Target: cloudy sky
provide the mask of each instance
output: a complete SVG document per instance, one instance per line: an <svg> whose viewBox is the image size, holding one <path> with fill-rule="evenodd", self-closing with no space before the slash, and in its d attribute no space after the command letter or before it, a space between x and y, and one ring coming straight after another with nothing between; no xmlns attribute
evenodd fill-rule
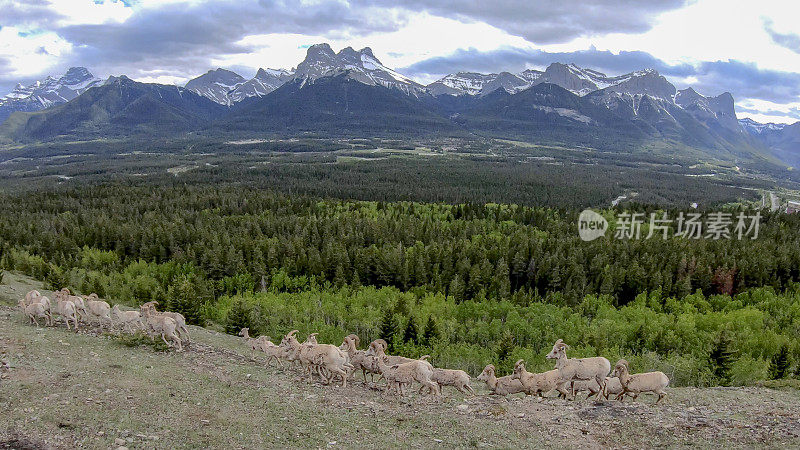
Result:
<svg viewBox="0 0 800 450"><path fill-rule="evenodd" d="M369 46L383 63L426 84L447 73L466 70L484 72L546 67L551 62L575 63L614 75L652 66L681 88L691 85L702 94L713 96L728 90L736 97L738 117L750 117L760 121L793 122L800 120L800 0L783 0L375 0L0 0L0 96L11 90L17 82L26 83L80 64L100 76L125 74L137 80L181 84L213 67L225 67L250 78L259 67L292 68L303 59L308 45L328 41L334 49Z"/></svg>

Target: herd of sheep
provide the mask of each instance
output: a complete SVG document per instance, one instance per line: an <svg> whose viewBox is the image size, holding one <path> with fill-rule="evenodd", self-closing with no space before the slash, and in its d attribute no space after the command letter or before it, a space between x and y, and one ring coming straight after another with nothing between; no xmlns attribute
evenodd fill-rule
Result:
<svg viewBox="0 0 800 450"><path fill-rule="evenodd" d="M375 374L386 381L386 391L404 395L407 389L415 382L420 385L420 393L425 391L436 396L441 395L441 386L452 386L461 392L474 395L474 391L470 385L471 377L463 370L435 368L427 361L428 355L415 359L386 354L387 344L382 338L371 342L366 350L358 350L360 338L353 334L346 337L340 346L318 343L315 333L310 334L304 342L299 342L296 336L299 330L292 330L277 344L270 341L268 337L250 338L248 329L244 327L239 334L247 341L253 356L257 350L264 352L268 357L267 366L274 360L282 367L284 362L299 365L311 382L315 373L319 376L324 384L330 384L337 376L343 385L360 369L366 384L368 373L373 381ZM665 397L669 379L663 372L629 374L629 363L623 359L617 363L612 374L609 360L603 357L579 358L567 358L566 351L569 347L561 340L557 340L547 358L556 360L555 369L542 373L531 373L526 370L523 359L516 362L512 375L496 378L494 365L488 365L476 379L485 382L493 394L505 396L511 394L542 395L552 391L558 392L560 397L574 399L577 393L587 391L598 398L614 395L621 402L626 394L635 400L642 393L649 392L658 396L657 403Z"/></svg>
<svg viewBox="0 0 800 450"><path fill-rule="evenodd" d="M279 344L272 343L267 336L251 338L246 327L239 332L251 348L251 358L257 350L267 355L267 366L274 360L282 368L285 362L299 366L311 382L315 374L321 378L324 384L330 384L338 377L343 388L359 369L366 383L368 374L374 383L375 374L386 381L386 390L403 396L414 383L420 384L420 392L440 396L442 386L451 386L463 393L474 395L470 376L463 370L434 368L425 356L415 359L387 354L388 345L382 338L371 342L366 350L359 350L360 338L353 334L346 337L341 345L322 344L317 341L317 333L312 333L301 343L297 337L298 330L293 330L284 336ZM477 379L486 383L492 394L504 396L511 394L541 395L555 391L562 398L575 398L581 391L607 399L613 394L621 402L627 394L635 400L639 394L649 392L658 396L657 403L665 397L669 379L663 372L629 374L629 363L623 359L617 363L612 374L609 360L603 357L568 358L565 351L570 347L559 339L546 357L555 360L555 369L542 373L532 373L527 371L523 360L517 361L512 375L497 378L494 365L488 365ZM182 350L182 343L190 340L183 315L177 313L156 311L156 302L145 303L137 310L123 311L116 305L112 308L95 294L75 297L65 288L54 293L55 303L35 290L28 292L18 305L30 322L38 325L40 318L48 325L54 325L54 316L60 317L70 329L78 330L79 324L96 322L131 333L144 332L154 339L159 335L167 346Z"/></svg>
<svg viewBox="0 0 800 450"><path fill-rule="evenodd" d="M101 300L93 293L87 296L72 295L68 288L53 292L54 302L36 290L29 291L19 302L19 307L32 324L39 325L39 318L47 325L53 326L56 317L60 317L65 323L68 329L78 331L79 324L99 323L101 327L106 326L112 329L117 327L126 332L133 333L137 331L145 332L153 338L159 335L166 345L182 350L182 342L190 340L184 317L180 313L168 312L160 312L156 310L157 302L149 302L141 305L139 310L127 311L121 309L116 304L112 309L107 302Z"/></svg>

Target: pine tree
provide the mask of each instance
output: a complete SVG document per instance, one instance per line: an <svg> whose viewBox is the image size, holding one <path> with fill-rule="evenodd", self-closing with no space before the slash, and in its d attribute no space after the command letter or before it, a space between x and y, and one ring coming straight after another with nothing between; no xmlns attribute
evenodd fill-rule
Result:
<svg viewBox="0 0 800 450"><path fill-rule="evenodd" d="M732 342L726 330L723 330L714 343L711 351L709 355L712 365L714 374L720 381L721 385L728 385L730 382L730 372L733 365L737 358L736 352L732 347Z"/></svg>
<svg viewBox="0 0 800 450"><path fill-rule="evenodd" d="M449 286L448 293L453 298L456 303L461 303L464 298L464 289L465 287L460 275L456 274L453 278Z"/></svg>
<svg viewBox="0 0 800 450"><path fill-rule="evenodd" d="M379 333L379 337L387 342L388 347L390 347L386 350L390 352L394 350L394 340L399 331L399 325L395 319L393 311L387 308L383 316L380 326Z"/></svg>
<svg viewBox="0 0 800 450"><path fill-rule="evenodd" d="M431 315L428 319L422 337L421 344L428 346L432 346L436 339L438 339L438 329L436 325L435 321Z"/></svg>
<svg viewBox="0 0 800 450"><path fill-rule="evenodd" d="M498 359L502 362L508 359L513 351L515 346L514 336L507 330L503 335L497 346L496 351Z"/></svg>
<svg viewBox="0 0 800 450"><path fill-rule="evenodd" d="M769 367L769 371L771 379L782 379L788 374L790 365L789 350L788 346L785 342L776 354L772 356Z"/></svg>
<svg viewBox="0 0 800 450"><path fill-rule="evenodd" d="M410 316L407 323L404 333L403 340L404 343L416 343L419 341L418 330L413 316Z"/></svg>
<svg viewBox="0 0 800 450"><path fill-rule="evenodd" d="M179 313L183 315L187 324L204 325L201 310L203 303L196 288L196 283L185 275L169 286L167 293L167 303L165 306L167 310Z"/></svg>
<svg viewBox="0 0 800 450"><path fill-rule="evenodd" d="M510 371L512 367L512 363L509 359L511 356L516 345L514 337L510 331L506 331L498 343L496 350L498 361L498 369L502 373Z"/></svg>
<svg viewBox="0 0 800 450"><path fill-rule="evenodd" d="M238 335L242 328L251 328L250 313L249 308L241 301L237 301L232 305L231 309L228 313L225 328L226 333L234 335Z"/></svg>

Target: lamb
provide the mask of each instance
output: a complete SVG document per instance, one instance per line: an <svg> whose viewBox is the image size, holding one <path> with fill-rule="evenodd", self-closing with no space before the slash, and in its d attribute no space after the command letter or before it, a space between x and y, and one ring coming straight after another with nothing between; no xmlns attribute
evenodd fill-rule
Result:
<svg viewBox="0 0 800 450"><path fill-rule="evenodd" d="M150 308L141 308L141 315L145 318L148 329L155 334L150 336L160 335L165 344L171 347L170 342L176 343L177 351L182 351L181 339L178 336L176 332L177 324L173 318L160 314L156 313ZM170 339L169 343L166 338Z"/></svg>
<svg viewBox="0 0 800 450"><path fill-rule="evenodd" d="M626 360L622 359L615 365L614 376L618 376L623 392L617 395L617 401L623 401L625 393L630 393L635 401L640 393L645 392L651 392L659 396L655 403L660 402L667 394L665 389L669 384L669 379L664 373L659 371L629 375L629 366Z"/></svg>
<svg viewBox="0 0 800 450"><path fill-rule="evenodd" d="M555 343L551 352L547 355L547 359L556 359L556 368L559 372L559 384L566 382L571 382L577 380L589 380L594 379L598 385L603 386L606 378L610 371L610 363L605 357L575 358L567 358L566 350L570 347L560 339ZM598 401L601 396L602 388L597 395Z"/></svg>
<svg viewBox="0 0 800 450"><path fill-rule="evenodd" d="M388 365L389 357L381 351L377 356L377 362L380 372L387 381L387 393L394 386L399 395L404 396L404 387L409 385L414 381L420 382L423 388L427 387L430 392L437 396L441 394L439 385L432 380L433 372L433 367L426 361L427 355L419 359L396 365Z"/></svg>
<svg viewBox="0 0 800 450"><path fill-rule="evenodd" d="M249 335L249 328L244 327L239 333L239 336L242 336L251 348L251 359L255 359L255 351L261 349L261 343L260 338L251 338Z"/></svg>
<svg viewBox="0 0 800 450"><path fill-rule="evenodd" d="M111 311L111 317L119 323L124 331L127 329L129 333L133 333L134 329L142 329L143 325L140 311L124 311L120 309L119 305L114 305Z"/></svg>
<svg viewBox="0 0 800 450"><path fill-rule="evenodd" d="M152 301L144 304L142 306L146 305L152 308L154 312L166 315L167 317L171 317L176 322L177 326L177 333L181 339L186 341L187 343L191 343L189 335L188 328L186 325L185 317L181 314L176 312L172 312L166 311L162 312L158 312L155 307L159 303L156 301Z"/></svg>
<svg viewBox="0 0 800 450"><path fill-rule="evenodd" d="M57 298L55 312L64 319L69 331L71 329L69 322L71 320L73 321L76 333L78 330L78 319L76 309L74 303L68 300L64 300L62 296L61 298Z"/></svg>
<svg viewBox="0 0 800 450"><path fill-rule="evenodd" d="M527 371L524 364L524 360L520 359L516 363L512 374L511 379L519 381L525 389L526 395L541 395L557 389L560 398L566 398L567 396L569 382L565 383L559 383L559 375L556 369L542 373L532 373Z"/></svg>
<svg viewBox="0 0 800 450"><path fill-rule="evenodd" d="M19 301L19 305L23 312L29 319L31 324L35 323L37 327L39 326L37 318L44 318L45 324L52 323L52 317L49 311L45 309L42 303L35 301L27 305L25 303L25 299Z"/></svg>
<svg viewBox="0 0 800 450"><path fill-rule="evenodd" d="M286 357L286 353L284 349L270 341L269 337L265 336L259 336L260 345L260 349L267 355L267 366L269 366L273 358L279 366L283 368L283 363L281 360Z"/></svg>
<svg viewBox="0 0 800 450"><path fill-rule="evenodd" d="M432 381L438 384L441 390L441 386L452 386L462 393L474 395L476 394L470 385L470 376L465 371L461 370L433 368ZM420 394L424 387L423 385L420 389Z"/></svg>
<svg viewBox="0 0 800 450"><path fill-rule="evenodd" d="M491 391L491 394L505 396L518 393L527 393L526 389L518 379L512 379L511 376L505 376L497 378L495 374L495 366L491 364L486 366L477 379L485 382Z"/></svg>

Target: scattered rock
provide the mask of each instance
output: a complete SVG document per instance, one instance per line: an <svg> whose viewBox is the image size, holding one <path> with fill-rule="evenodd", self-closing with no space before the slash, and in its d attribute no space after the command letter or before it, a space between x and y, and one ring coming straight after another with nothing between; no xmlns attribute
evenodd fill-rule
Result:
<svg viewBox="0 0 800 450"><path fill-rule="evenodd" d="M469 406L465 404L461 404L456 407L456 409L460 412L465 412L469 411Z"/></svg>
<svg viewBox="0 0 800 450"><path fill-rule="evenodd" d="M114 445L120 446L124 445L126 442L125 440L120 438L116 438L114 442L116 444Z"/></svg>

